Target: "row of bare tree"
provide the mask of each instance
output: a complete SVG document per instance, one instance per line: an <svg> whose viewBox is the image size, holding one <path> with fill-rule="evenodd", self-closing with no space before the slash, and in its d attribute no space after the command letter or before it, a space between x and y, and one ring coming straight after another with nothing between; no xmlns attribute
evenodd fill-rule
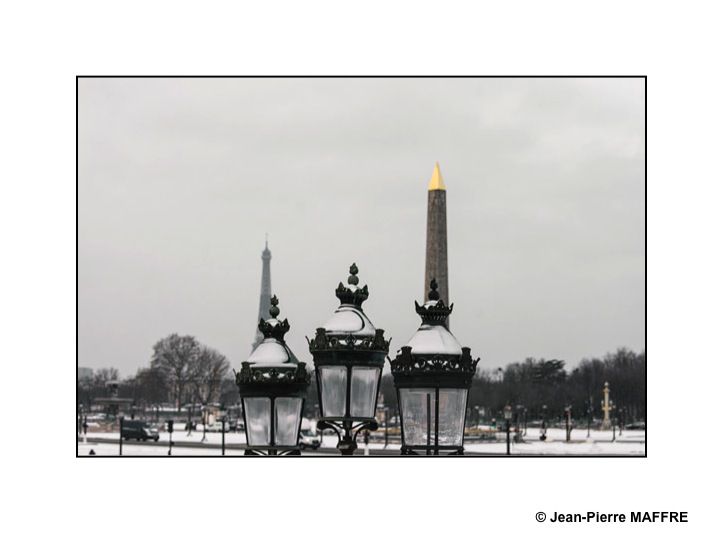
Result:
<svg viewBox="0 0 720 540"><path fill-rule="evenodd" d="M114 368L98 370L91 379L78 381L79 400L88 404L95 398L108 395L107 383L111 381L119 382L119 396L132 398L139 404L174 403L178 410L186 403L200 403L205 404L219 401L229 379L230 366L225 356L216 350L201 343L193 336L172 334L160 340L154 346L149 368L141 368L134 377L118 381L118 372Z"/></svg>
<svg viewBox="0 0 720 540"><path fill-rule="evenodd" d="M574 418L600 417L603 385L609 382L611 398L618 409L622 409L628 421L646 419L646 355L622 348L601 358L584 359L573 369L568 372L564 361L529 358L522 362L514 363L492 372L480 370L474 379L467 404L472 414L482 409L487 417L497 416L505 405L523 405L530 418L540 418L544 413L552 417L560 417L567 406L571 406ZM183 404L220 402L230 405L240 401L227 359L219 352L202 344L195 337L172 334L154 344L150 367L139 369L136 375L120 382L119 396L133 399L139 404L173 403L179 409ZM118 371L111 368L96 371L92 379L79 382L79 400L89 405L93 398L107 395L106 382L118 379ZM391 374L385 373L380 387L386 405L397 411L397 401ZM309 389L305 407L306 414L312 415L317 409L317 391L313 383Z"/></svg>

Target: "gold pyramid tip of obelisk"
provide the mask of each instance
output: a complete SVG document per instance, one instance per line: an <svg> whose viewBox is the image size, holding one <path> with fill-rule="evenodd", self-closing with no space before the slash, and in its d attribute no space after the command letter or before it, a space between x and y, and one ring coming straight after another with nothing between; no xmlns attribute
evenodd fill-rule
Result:
<svg viewBox="0 0 720 540"><path fill-rule="evenodd" d="M446 190L438 162L436 162L431 179L428 186L428 191L437 190Z"/></svg>

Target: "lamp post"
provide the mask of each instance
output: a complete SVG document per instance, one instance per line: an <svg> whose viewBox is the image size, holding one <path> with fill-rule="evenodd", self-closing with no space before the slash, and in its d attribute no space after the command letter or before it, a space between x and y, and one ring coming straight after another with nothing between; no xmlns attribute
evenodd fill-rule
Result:
<svg viewBox="0 0 720 540"><path fill-rule="evenodd" d="M244 363L236 376L236 381L242 401L247 446L246 455L300 455L299 440L303 407L310 379L304 362L299 362L283 339L290 326L287 319L281 321L277 319L280 312L277 297L273 295L269 312L271 318L267 321L261 319L258 327L264 338Z"/></svg>
<svg viewBox="0 0 720 540"><path fill-rule="evenodd" d="M512 408L509 404L504 407L503 411L503 415L505 420L506 440L506 455L510 455L510 423L512 418L513 412Z"/></svg>
<svg viewBox="0 0 720 540"><path fill-rule="evenodd" d="M225 408L224 404L221 404L219 415L221 423L221 455L225 456L225 429L227 418L227 412Z"/></svg>
<svg viewBox="0 0 720 540"><path fill-rule="evenodd" d="M172 456L172 446L173 444L172 439L172 435L174 428L174 420L172 419L168 419L167 424L167 429L169 436L168 456Z"/></svg>
<svg viewBox="0 0 720 540"><path fill-rule="evenodd" d="M427 302L422 306L415 302L415 309L422 321L421 326L390 363L399 402L402 440L401 453L405 455L423 452L427 455L452 454L463 454L464 433L467 397L479 358L472 360L470 348L462 347L445 325L454 305L446 306L437 290L437 283L433 278Z"/></svg>
<svg viewBox="0 0 720 540"><path fill-rule="evenodd" d="M192 425L193 427L192 420L192 408L190 404L188 404L188 420L186 428L187 430L187 434L188 438L191 435L192 431Z"/></svg>
<svg viewBox="0 0 720 540"><path fill-rule="evenodd" d="M565 413L566 435L566 442L570 442L571 438L571 406L567 406L565 409Z"/></svg>
<svg viewBox="0 0 720 540"><path fill-rule="evenodd" d="M120 437L119 440L119 455L122 456L123 438L123 436L124 416L120 415L119 418Z"/></svg>
<svg viewBox="0 0 720 540"><path fill-rule="evenodd" d="M540 439L541 441L545 441L547 437L546 432L547 434L547 426L546 422L547 414L547 405L543 404L542 407L542 413L541 432Z"/></svg>
<svg viewBox="0 0 720 540"><path fill-rule="evenodd" d="M352 455L357 448L357 435L364 430L376 431L379 427L375 415L381 374L389 347L389 340L385 340L383 330L375 328L362 309L362 304L369 296L367 285L359 288L358 267L352 263L347 287L340 282L335 293L341 303L324 326L317 329L314 339L308 341L314 364L317 381L320 418L317 425L318 429L332 429L338 436L338 448L342 455Z"/></svg>
<svg viewBox="0 0 720 540"><path fill-rule="evenodd" d="M591 425L592 417L592 399L591 397L588 401L587 406L587 419L588 417L587 424L587 438L591 437L590 436Z"/></svg>
<svg viewBox="0 0 720 540"><path fill-rule="evenodd" d="M389 443L389 429L390 413L390 409L387 405L384 408L384 419L385 435L384 448L388 448L387 447Z"/></svg>

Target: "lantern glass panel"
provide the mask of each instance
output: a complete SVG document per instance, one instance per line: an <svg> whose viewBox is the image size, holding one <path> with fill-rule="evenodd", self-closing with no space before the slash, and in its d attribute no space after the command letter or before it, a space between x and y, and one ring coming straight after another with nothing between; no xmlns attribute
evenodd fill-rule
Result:
<svg viewBox="0 0 720 540"><path fill-rule="evenodd" d="M296 446L301 415L302 398L296 397L279 397L275 399L275 444L281 446Z"/></svg>
<svg viewBox="0 0 720 540"><path fill-rule="evenodd" d="M439 389L439 422L438 431L439 445L444 446L462 446L467 394L468 390L454 388L452 389Z"/></svg>
<svg viewBox="0 0 720 540"><path fill-rule="evenodd" d="M405 445L430 445L434 444L435 398L435 388L400 388L400 403L402 415L404 441ZM428 417L430 430L428 435Z"/></svg>
<svg viewBox="0 0 720 540"><path fill-rule="evenodd" d="M351 394L350 415L354 417L374 417L375 398L377 393L377 387L380 371L379 367L354 366L351 371L352 380L351 383Z"/></svg>
<svg viewBox="0 0 720 540"><path fill-rule="evenodd" d="M347 379L347 368L343 366L322 366L320 369L321 400L323 409L322 414L325 417L341 417L345 416L346 408Z"/></svg>
<svg viewBox="0 0 720 540"><path fill-rule="evenodd" d="M246 431L249 446L266 446L270 444L270 416L271 402L270 398L264 397L253 397L243 399L246 420L247 424Z"/></svg>

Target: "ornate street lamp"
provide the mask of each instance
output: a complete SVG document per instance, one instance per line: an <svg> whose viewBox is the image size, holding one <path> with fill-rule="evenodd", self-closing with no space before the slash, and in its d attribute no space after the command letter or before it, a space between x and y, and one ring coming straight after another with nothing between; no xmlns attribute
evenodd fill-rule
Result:
<svg viewBox="0 0 720 540"><path fill-rule="evenodd" d="M323 327L317 329L314 339L308 341L315 367L321 416L316 427L321 430L330 429L335 430L339 440L337 447L343 455L352 455L357 447L357 435L364 430L376 431L378 426L375 416L380 379L390 341L384 339L384 331L374 327L360 306L369 296L367 285L359 288L358 269L354 262L351 267L347 286L340 283L335 292L341 303Z"/></svg>
<svg viewBox="0 0 720 540"><path fill-rule="evenodd" d="M510 423L513 415L512 408L508 403L503 409L503 415L505 420L506 440L506 454L510 456Z"/></svg>
<svg viewBox="0 0 720 540"><path fill-rule="evenodd" d="M416 313L421 316L422 324L406 346L402 347L396 358L390 362L399 403L402 441L401 454L406 455L424 452L428 455L438 455L442 452L450 454L463 454L463 447L467 397L479 358L473 361L469 348L461 346L453 335L444 325L454 306L447 307L439 297L436 280L432 279L428 302L421 306L415 301Z"/></svg>
<svg viewBox="0 0 720 540"><path fill-rule="evenodd" d="M290 329L287 319L281 321L277 319L280 312L277 297L273 296L269 312L271 317L268 321L261 319L258 327L264 338L252 353L236 375L236 381L242 401L243 415L248 448L245 455L299 455L299 439L303 406L310 379L305 363L299 362L284 340L284 335Z"/></svg>

